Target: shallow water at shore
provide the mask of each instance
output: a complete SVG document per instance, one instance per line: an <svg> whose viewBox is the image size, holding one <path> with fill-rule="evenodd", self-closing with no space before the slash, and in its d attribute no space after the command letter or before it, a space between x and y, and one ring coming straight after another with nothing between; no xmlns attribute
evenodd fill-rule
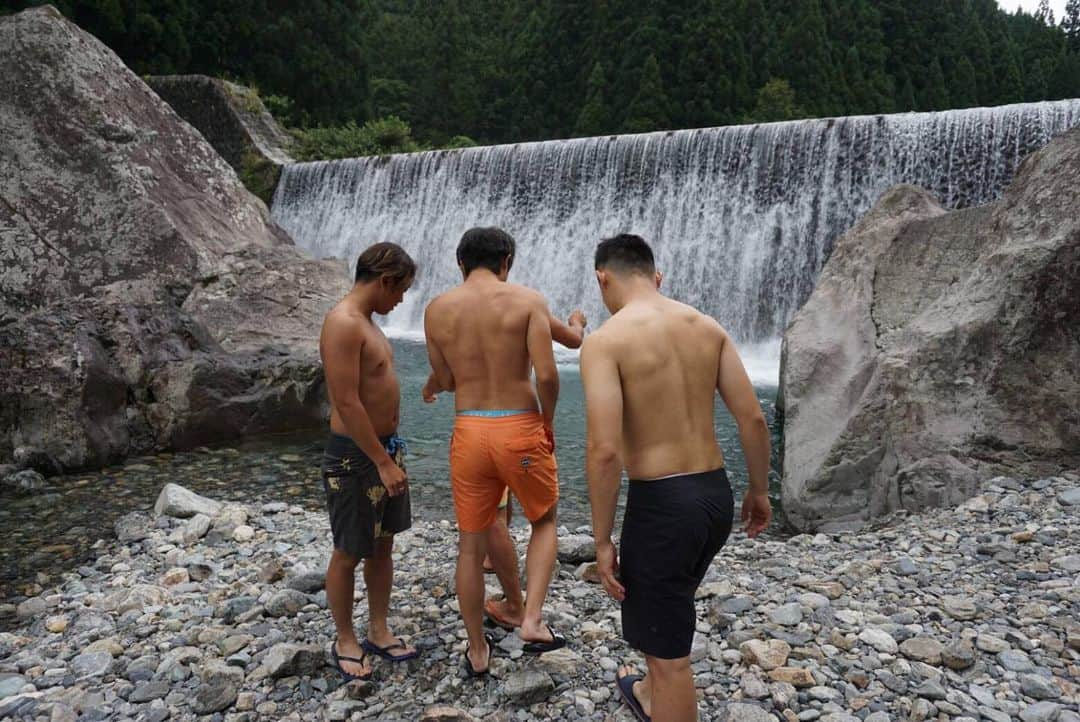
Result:
<svg viewBox="0 0 1080 722"><path fill-rule="evenodd" d="M234 441L219 447L133 458L107 469L49 478L47 488L21 497L6 490L0 500L0 533L5 541L0 549L0 599L33 593L53 575L78 566L90 555L92 545L99 539L113 537L113 522L128 511L151 508L163 484L173 482L213 498L254 504L281 499L316 511L325 508L319 469L325 430ZM407 441L414 516L427 520L453 519L448 476L447 445L453 421L453 398L446 394L433 405L423 404L419 391L429 371L423 345L406 339L392 339L402 388L402 435ZM562 387L556 423L557 451L561 476L560 524L572 529L590 523L587 491L584 479L584 406L578 368L572 359L560 365ZM716 435L726 455L730 477L737 494L745 487L745 468L733 422L718 402ZM776 434L773 387L758 387L759 396Z"/></svg>

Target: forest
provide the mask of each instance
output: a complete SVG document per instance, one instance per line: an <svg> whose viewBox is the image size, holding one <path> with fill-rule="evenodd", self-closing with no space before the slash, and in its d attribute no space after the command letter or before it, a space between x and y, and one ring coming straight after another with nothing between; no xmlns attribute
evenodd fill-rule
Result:
<svg viewBox="0 0 1080 722"><path fill-rule="evenodd" d="M255 86L275 114L289 126L311 130L380 128L407 149L525 141L826 116L933 110L1080 96L1080 0L1069 0L1064 17L1055 19L1045 6L1036 13L1004 12L994 0L553 0L307 0L302 3L268 0L58 0L55 7L112 48L139 74L203 73ZM0 14L35 4L0 0Z"/></svg>

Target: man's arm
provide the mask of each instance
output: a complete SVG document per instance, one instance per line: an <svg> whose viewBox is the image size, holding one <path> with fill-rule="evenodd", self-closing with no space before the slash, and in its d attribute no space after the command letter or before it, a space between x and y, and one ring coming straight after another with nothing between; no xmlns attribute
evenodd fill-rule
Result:
<svg viewBox="0 0 1080 722"><path fill-rule="evenodd" d="M425 312L424 325L427 351L432 372L423 388L422 394L425 402L429 403L435 400L435 394L444 391L451 392L455 390L455 381L451 370L442 352L434 338L433 330L436 324L429 304Z"/></svg>
<svg viewBox="0 0 1080 722"><path fill-rule="evenodd" d="M766 420L755 392L732 340L721 330L721 350L717 376L717 389L736 423L746 462L749 479L749 487L743 503L742 516L748 535L755 536L767 526L771 518L771 506L768 499L768 476L770 456L770 434Z"/></svg>
<svg viewBox="0 0 1080 722"><path fill-rule="evenodd" d="M597 551L598 570L605 588L611 596L619 601L626 592L617 578L618 566L617 555L611 538L622 475L622 462L620 455L623 421L623 397L618 365L599 338L592 336L583 346L580 361L587 413L586 471L592 515L593 532Z"/></svg>
<svg viewBox="0 0 1080 722"><path fill-rule="evenodd" d="M571 314L566 324L552 314L549 319L553 340L570 349L577 349L582 345L584 338L584 331L586 324L585 316L579 309Z"/></svg>
<svg viewBox="0 0 1080 722"><path fill-rule="evenodd" d="M537 394L540 404L545 426L550 430L553 425L554 414L559 391L559 379L553 351L550 321L550 313L542 299L534 303L529 319L526 340L528 354L534 370Z"/></svg>
<svg viewBox="0 0 1080 722"><path fill-rule="evenodd" d="M352 323L336 318L327 318L324 327L324 340L321 350L328 395L349 435L357 445L376 465L389 493L395 495L404 491L404 475L380 442L359 394L361 357L364 344L363 334L358 332Z"/></svg>

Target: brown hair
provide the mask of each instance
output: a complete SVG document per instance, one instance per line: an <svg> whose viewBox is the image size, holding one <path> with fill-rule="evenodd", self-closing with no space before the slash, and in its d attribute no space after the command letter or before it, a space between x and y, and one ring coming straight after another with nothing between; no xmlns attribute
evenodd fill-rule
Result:
<svg viewBox="0 0 1080 722"><path fill-rule="evenodd" d="M373 281L385 276L389 277L399 284L407 281L415 276L417 267L415 262L404 249L396 244L388 242L380 242L369 247L360 254L356 264L355 281L365 283Z"/></svg>

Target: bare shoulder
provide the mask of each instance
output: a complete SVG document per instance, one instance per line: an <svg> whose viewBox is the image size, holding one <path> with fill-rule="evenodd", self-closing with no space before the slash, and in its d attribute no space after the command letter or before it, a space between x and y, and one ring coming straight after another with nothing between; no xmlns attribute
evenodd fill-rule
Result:
<svg viewBox="0 0 1080 722"><path fill-rule="evenodd" d="M507 283L506 288L514 299L531 308L541 307L547 308L547 300L540 292L528 287L516 284L511 284Z"/></svg>
<svg viewBox="0 0 1080 722"><path fill-rule="evenodd" d="M325 316L320 341L322 346L347 344L362 342L371 331L370 324L362 314L353 313L343 304L339 304L330 310Z"/></svg>

